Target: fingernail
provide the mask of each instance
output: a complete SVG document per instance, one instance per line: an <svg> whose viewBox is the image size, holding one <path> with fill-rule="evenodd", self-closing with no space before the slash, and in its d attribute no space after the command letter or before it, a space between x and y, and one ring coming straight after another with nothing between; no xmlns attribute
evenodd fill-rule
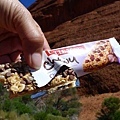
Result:
<svg viewBox="0 0 120 120"><path fill-rule="evenodd" d="M36 69L39 69L41 65L41 54L37 53L33 53L31 56L32 60L32 67Z"/></svg>

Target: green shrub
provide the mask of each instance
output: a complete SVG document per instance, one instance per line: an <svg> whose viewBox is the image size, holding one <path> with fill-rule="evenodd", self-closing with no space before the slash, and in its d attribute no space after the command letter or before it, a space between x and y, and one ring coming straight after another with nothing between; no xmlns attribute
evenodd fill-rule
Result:
<svg viewBox="0 0 120 120"><path fill-rule="evenodd" d="M18 116L17 112L16 111L12 111L7 113L9 114L5 117L7 117L7 119L12 120L17 120Z"/></svg>
<svg viewBox="0 0 120 120"><path fill-rule="evenodd" d="M111 97L106 99L105 100L103 104L103 105L107 107L107 108L110 112L114 112L120 108L120 99L119 98Z"/></svg>
<svg viewBox="0 0 120 120"><path fill-rule="evenodd" d="M23 115L19 116L19 119L17 120L35 120L32 116L26 113L27 114L21 114Z"/></svg>
<svg viewBox="0 0 120 120"><path fill-rule="evenodd" d="M0 120L36 120L30 115L26 114L18 115L16 111L14 111L6 112L2 110L0 112Z"/></svg>
<svg viewBox="0 0 120 120"><path fill-rule="evenodd" d="M30 97L30 95L26 95L21 97L21 101L26 104L33 101L32 100Z"/></svg>
<svg viewBox="0 0 120 120"><path fill-rule="evenodd" d="M81 104L77 101L79 100L72 100L68 101L67 105L68 103L68 108L79 108Z"/></svg>
<svg viewBox="0 0 120 120"><path fill-rule="evenodd" d="M0 110L0 120L4 120L6 118L7 114L7 113L2 110Z"/></svg>
<svg viewBox="0 0 120 120"><path fill-rule="evenodd" d="M36 102L38 104L35 104L35 101L31 100L30 96L29 95L21 97L20 97L13 99L9 99L8 91L7 93L4 89L3 91L1 86L0 85L0 90L1 92L1 89L4 94L1 93L0 100L1 105L0 106L0 110L4 110L0 113L4 114L3 117L3 118L7 120L7 119L10 120L10 119L14 120L15 117L16 120L35 120L49 120L53 118L53 119L62 120L67 120L69 119L65 117L69 116L68 117L72 115L76 112L76 114L78 113L79 109L79 100L77 97L76 93L76 89L72 89L68 90L70 92L61 91L61 92L59 91L50 95L47 96L46 99L39 99L42 100L43 100L43 103L39 102L39 100ZM44 105L44 109L41 109L42 104ZM12 117L14 116L14 118Z"/></svg>
<svg viewBox="0 0 120 120"><path fill-rule="evenodd" d="M27 113L31 114L33 110L28 106L23 103L19 102L20 101L17 101L13 102L13 105L19 114L22 114Z"/></svg>
<svg viewBox="0 0 120 120"><path fill-rule="evenodd" d="M2 109L5 111L10 111L15 110L20 114L27 113L31 114L33 110L33 109L28 106L25 104L19 101L15 100L16 101L12 100L5 100L2 106Z"/></svg>
<svg viewBox="0 0 120 120"><path fill-rule="evenodd" d="M4 99L4 103L2 105L2 109L5 111L11 111L12 110L14 106L12 104L11 100L6 99L5 101Z"/></svg>
<svg viewBox="0 0 120 120"><path fill-rule="evenodd" d="M45 119L47 115L47 113L43 111L39 112L38 111L35 115L34 113L34 119L37 120L45 120Z"/></svg>
<svg viewBox="0 0 120 120"><path fill-rule="evenodd" d="M70 119L60 116L55 116L51 114L49 114L45 117L47 118L43 120L68 120Z"/></svg>
<svg viewBox="0 0 120 120"><path fill-rule="evenodd" d="M115 112L114 116L114 120L120 120L120 110L119 110Z"/></svg>
<svg viewBox="0 0 120 120"><path fill-rule="evenodd" d="M3 91L3 86L0 82L0 95Z"/></svg>
<svg viewBox="0 0 120 120"><path fill-rule="evenodd" d="M68 115L71 116L75 114L78 114L79 112L79 110L75 108L69 108L68 111Z"/></svg>
<svg viewBox="0 0 120 120"><path fill-rule="evenodd" d="M68 110L63 112L62 113L63 118L64 117L68 116Z"/></svg>
<svg viewBox="0 0 120 120"><path fill-rule="evenodd" d="M101 110L100 114L99 112L98 114L97 117L98 115L98 120L120 120L120 109L119 111L120 107L120 99L115 97L109 97L111 98L106 98L103 102Z"/></svg>
<svg viewBox="0 0 120 120"><path fill-rule="evenodd" d="M64 96L72 96L70 95L75 96L77 92L77 89L75 88L71 88L69 89L63 90L63 92L61 92L61 95Z"/></svg>

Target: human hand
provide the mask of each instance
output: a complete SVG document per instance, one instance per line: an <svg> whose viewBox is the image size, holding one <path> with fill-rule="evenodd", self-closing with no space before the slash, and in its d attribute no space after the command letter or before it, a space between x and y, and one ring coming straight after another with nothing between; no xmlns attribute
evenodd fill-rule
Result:
<svg viewBox="0 0 120 120"><path fill-rule="evenodd" d="M26 62L33 68L38 69L39 69L41 64L41 57L43 49L50 49L46 39L38 24L36 23L27 9L17 0L0 0L0 12L1 16L0 21L0 63L2 63L16 61L20 60L20 55L23 51Z"/></svg>

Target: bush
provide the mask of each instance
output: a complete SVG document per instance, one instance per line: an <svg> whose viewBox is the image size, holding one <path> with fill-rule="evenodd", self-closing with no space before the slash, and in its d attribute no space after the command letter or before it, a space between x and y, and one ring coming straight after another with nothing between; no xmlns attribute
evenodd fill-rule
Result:
<svg viewBox="0 0 120 120"><path fill-rule="evenodd" d="M19 116L18 120L35 120L33 117L28 114L21 114L23 115Z"/></svg>
<svg viewBox="0 0 120 120"><path fill-rule="evenodd" d="M77 114L79 110L79 100L76 93L76 89L71 89L63 91L59 91L55 93L49 95L45 98L37 100L36 104L35 106L35 102L36 100L33 101L30 97L29 95L21 97L20 97L13 99L9 99L8 91L7 93L4 89L3 91L2 86L0 86L0 92L2 89L3 94L1 92L0 101L1 105L0 106L0 110L4 110L0 114L2 113L4 117L4 119L9 119L7 118L14 120L14 119L18 120L35 120L44 120L48 119L49 120L53 118L53 119L62 120L67 120L69 119L65 117L68 117L74 114ZM44 106L44 109L41 109L41 106ZM39 101L43 100L43 102L42 103ZM1 118L1 114L0 116ZM14 115L14 118L13 117ZM31 116L33 117L30 117Z"/></svg>
<svg viewBox="0 0 120 120"><path fill-rule="evenodd" d="M76 89L68 89L70 90L59 91L57 95L57 93L54 93L50 95L45 99L44 100L46 101L44 101L46 105L46 112L53 115L58 116L68 117L79 113L81 104L79 102L78 95L77 97Z"/></svg>
<svg viewBox="0 0 120 120"><path fill-rule="evenodd" d="M115 112L114 116L114 120L120 120L120 110L119 110Z"/></svg>
<svg viewBox="0 0 120 120"><path fill-rule="evenodd" d="M27 113L31 114L33 110L28 106L25 104L18 101L13 101L13 104L12 104L17 111L20 115L26 113Z"/></svg>
<svg viewBox="0 0 120 120"><path fill-rule="evenodd" d="M3 86L0 82L0 95L3 91Z"/></svg>
<svg viewBox="0 0 120 120"><path fill-rule="evenodd" d="M10 120L17 120L18 116L19 115L15 112L17 111L12 111L7 113L9 114L5 117L8 118Z"/></svg>
<svg viewBox="0 0 120 120"><path fill-rule="evenodd" d="M109 111L113 113L114 112L120 108L120 99L119 98L111 97L106 99L105 98L103 105L104 106L106 106Z"/></svg>
<svg viewBox="0 0 120 120"><path fill-rule="evenodd" d="M46 118L46 119L43 120L68 120L70 119L60 116L55 116L51 114L48 114Z"/></svg>
<svg viewBox="0 0 120 120"><path fill-rule="evenodd" d="M4 103L2 105L2 109L5 111L9 111L13 110L14 105L13 107L11 100L6 99L5 101L4 99Z"/></svg>
<svg viewBox="0 0 120 120"><path fill-rule="evenodd" d="M6 112L2 110L0 112L0 120L35 120L33 117L27 114L18 115L16 111Z"/></svg>
<svg viewBox="0 0 120 120"><path fill-rule="evenodd" d="M98 120L120 120L120 109L119 111L120 107L120 99L115 97L111 97L106 99L105 99L102 105L102 108L100 113L98 113Z"/></svg>
<svg viewBox="0 0 120 120"><path fill-rule="evenodd" d="M34 119L37 120L45 120L45 119L47 115L47 113L43 111L42 111L40 112L39 112L35 114L34 115Z"/></svg>
<svg viewBox="0 0 120 120"><path fill-rule="evenodd" d="M68 110L68 114L69 116L73 116L74 114L78 114L79 112L79 110L75 108L69 108Z"/></svg>
<svg viewBox="0 0 120 120"><path fill-rule="evenodd" d="M4 120L6 118L7 114L7 113L2 110L0 110L0 120Z"/></svg>
<svg viewBox="0 0 120 120"><path fill-rule="evenodd" d="M2 105L2 109L5 111L9 112L13 110L18 112L18 114L28 113L31 114L33 110L32 108L31 108L27 105L22 102L20 102L22 101L18 99L12 100L7 99L7 101L6 99Z"/></svg>
<svg viewBox="0 0 120 120"><path fill-rule="evenodd" d="M82 105L77 101L79 100L73 100L75 99L68 101L68 108L78 108Z"/></svg>

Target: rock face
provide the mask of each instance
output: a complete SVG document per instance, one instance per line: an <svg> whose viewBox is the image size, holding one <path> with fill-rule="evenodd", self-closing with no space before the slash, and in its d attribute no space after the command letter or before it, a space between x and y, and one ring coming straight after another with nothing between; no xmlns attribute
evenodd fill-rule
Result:
<svg viewBox="0 0 120 120"><path fill-rule="evenodd" d="M32 14L34 18L39 24L41 27L43 31L47 31L52 30L57 26L62 23L68 20L70 20L82 14L86 13L99 7L115 1L116 0L41 0L37 0L29 9Z"/></svg>
<svg viewBox="0 0 120 120"><path fill-rule="evenodd" d="M114 2L100 7L91 11L92 12L86 13L86 11L85 10L85 14L78 16L77 17L73 19L69 19L69 21L67 21L56 27L53 31L45 32L45 35L51 47L51 48L55 48L65 46L91 41L114 37L120 42L120 1L116 1ZM78 90L79 95L92 95L105 93L112 92L116 92L120 90L120 65L116 64L112 64L102 69L88 75L86 75L80 78L80 82L81 86ZM43 24L45 28L46 26L45 22L44 25L43 23L43 19L40 19L40 17L36 17L36 19L40 25ZM31 9L32 12L35 18L35 13L36 9ZM49 24L53 24L52 21L47 18L49 22L47 24L49 27ZM44 6L42 10L44 10L45 12L45 3L41 5ZM65 19L64 18L65 15L61 15L61 19ZM51 10L47 6L46 11ZM77 10L77 3L76 5L76 12ZM79 2L81 1L83 0L79 0ZM55 1L52 2L55 3ZM47 14L46 12L47 16L49 13ZM65 1L64 4L66 3ZM67 13L62 13L65 14ZM56 25L58 24L57 22Z"/></svg>

